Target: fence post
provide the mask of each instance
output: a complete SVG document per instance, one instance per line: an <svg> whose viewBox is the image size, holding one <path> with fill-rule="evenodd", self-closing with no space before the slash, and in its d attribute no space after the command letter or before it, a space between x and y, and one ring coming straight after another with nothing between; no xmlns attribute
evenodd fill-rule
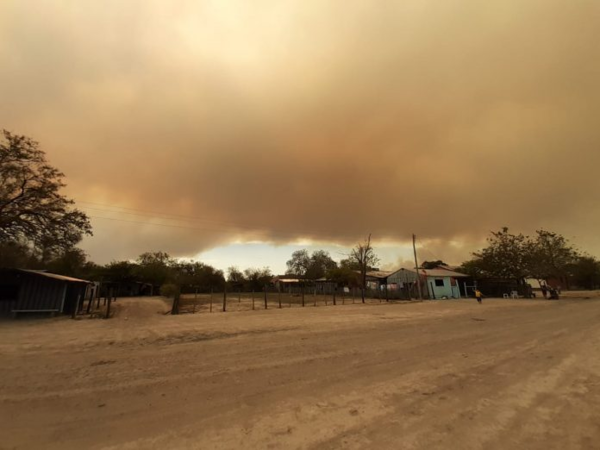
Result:
<svg viewBox="0 0 600 450"><path fill-rule="evenodd" d="M110 308L112 296L112 287L109 295L107 292L108 298L107 296L108 303L107 301L107 306L105 319L109 319L110 317Z"/></svg>
<svg viewBox="0 0 600 450"><path fill-rule="evenodd" d="M92 305L93 305L95 293L96 291L96 287L94 284L94 286L90 291L90 296L86 312L88 314L90 314Z"/></svg>
<svg viewBox="0 0 600 450"><path fill-rule="evenodd" d="M213 304L213 288L211 288L210 299L210 307L209 312L211 312L212 314Z"/></svg>
<svg viewBox="0 0 600 450"><path fill-rule="evenodd" d="M251 294L252 298L252 310L255 310L255 304L254 291L253 289Z"/></svg>
<svg viewBox="0 0 600 450"><path fill-rule="evenodd" d="M282 290L278 289L278 301L280 310L282 308L281 297L281 291Z"/></svg>
<svg viewBox="0 0 600 450"><path fill-rule="evenodd" d="M227 306L227 294L226 285L224 285L223 302L222 312L226 312Z"/></svg>
<svg viewBox="0 0 600 450"><path fill-rule="evenodd" d="M335 286L333 292L333 305L336 306L336 296L337 286Z"/></svg>
<svg viewBox="0 0 600 450"><path fill-rule="evenodd" d="M304 287L304 282L302 282L301 287L302 304L302 307L306 306L305 305Z"/></svg>
<svg viewBox="0 0 600 450"><path fill-rule="evenodd" d="M268 309L267 294L267 287L265 284L264 289L264 302L265 310Z"/></svg>

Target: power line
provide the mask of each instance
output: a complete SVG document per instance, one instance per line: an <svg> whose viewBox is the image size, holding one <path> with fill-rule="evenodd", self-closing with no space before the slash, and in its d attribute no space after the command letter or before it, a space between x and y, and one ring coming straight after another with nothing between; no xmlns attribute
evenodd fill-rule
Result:
<svg viewBox="0 0 600 450"><path fill-rule="evenodd" d="M216 232L223 231L238 232L241 230L226 230L223 228L194 227L170 224L123 219L98 216L94 216L90 215L89 218L120 222L163 227L172 228L184 229L196 231L211 231ZM266 233L270 237L276 237L284 239L297 239L301 233L287 233L275 232L263 229L255 228L250 230L259 233Z"/></svg>
<svg viewBox="0 0 600 450"><path fill-rule="evenodd" d="M141 224L201 231L222 231L239 232L243 231L266 232L271 236L285 238L298 238L298 236L315 234L315 232L298 231L285 233L269 231L258 226L244 225L222 222L218 222L210 219L190 216L171 214L162 212L115 206L100 203L78 200L77 203L81 203L108 207L113 209L100 208L83 205L83 208L96 211L144 217L164 219L172 221L189 222L205 222L207 226L198 227L182 225L140 221L125 219L96 216L89 215L92 218ZM115 210L115 208L126 210L124 211Z"/></svg>

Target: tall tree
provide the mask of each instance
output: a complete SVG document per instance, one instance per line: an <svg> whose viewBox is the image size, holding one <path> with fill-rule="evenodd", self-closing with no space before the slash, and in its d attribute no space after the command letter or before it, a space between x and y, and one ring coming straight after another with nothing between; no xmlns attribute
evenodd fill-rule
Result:
<svg viewBox="0 0 600 450"><path fill-rule="evenodd" d="M244 283L245 281L244 273L236 267L234 266L230 266L227 270L228 275L227 277L227 281L235 285L240 285Z"/></svg>
<svg viewBox="0 0 600 450"><path fill-rule="evenodd" d="M86 234L91 235L91 226L87 215L73 207L74 202L59 192L65 185L63 181L64 174L47 162L45 154L39 147L38 143L28 137L15 135L3 129L0 139L0 243L10 242L30 245L42 255L42 259L47 261L61 252L73 248Z"/></svg>
<svg viewBox="0 0 600 450"><path fill-rule="evenodd" d="M572 264L569 270L572 278L576 286L590 290L597 289L600 285L600 262L594 257L586 255L584 256L579 256Z"/></svg>
<svg viewBox="0 0 600 450"><path fill-rule="evenodd" d="M65 251L58 255L47 264L47 269L53 272L68 276L82 278L86 276L87 268L87 254L82 250L78 248L73 248Z"/></svg>
<svg viewBox="0 0 600 450"><path fill-rule="evenodd" d="M293 252L291 259L287 261L287 274L299 276L306 279L315 280L326 276L328 272L337 267L337 263L333 260L328 252L323 250L316 250L311 254L305 249L304 249Z"/></svg>
<svg viewBox="0 0 600 450"><path fill-rule="evenodd" d="M492 236L488 238L488 246L479 252L474 253L475 259L481 273L488 276L506 278L525 279L529 274L530 252L530 241L528 237L522 234L514 234L510 233L508 228L504 227L499 232L492 232ZM471 262L472 267L475 262Z"/></svg>
<svg viewBox="0 0 600 450"><path fill-rule="evenodd" d="M539 280L546 280L552 278L560 280L565 280L569 269L576 261L578 257L578 253L565 237L557 233L551 232L544 230L538 230L534 239L531 240L528 247L528 255L529 275Z"/></svg>
<svg viewBox="0 0 600 450"><path fill-rule="evenodd" d="M378 264L379 258L377 257L371 244L371 233L368 237L364 243L357 244L357 246L353 248L349 256L350 261L358 267L360 272L360 279L362 303L365 303L366 278L368 271Z"/></svg>
<svg viewBox="0 0 600 450"><path fill-rule="evenodd" d="M305 277L307 273L310 268L311 262L310 254L306 249L296 250L298 251L293 252L291 259L286 262L287 268L287 274L291 275L295 275L301 277Z"/></svg>
<svg viewBox="0 0 600 450"><path fill-rule="evenodd" d="M244 271L244 275L247 281L249 288L255 291L259 291L263 289L264 286L271 282L273 276L271 272L270 268L266 267L261 269L255 268L249 268Z"/></svg>
<svg viewBox="0 0 600 450"><path fill-rule="evenodd" d="M173 273L172 268L175 262L169 255L168 253L159 251L160 252L147 252L142 254L138 257L136 269L137 275L141 280L154 286L160 286L171 280L174 274Z"/></svg>
<svg viewBox="0 0 600 450"><path fill-rule="evenodd" d="M337 263L333 260L328 252L323 250L314 251L310 257L309 266L305 276L309 279L314 280L321 278L326 277L327 273L337 268Z"/></svg>

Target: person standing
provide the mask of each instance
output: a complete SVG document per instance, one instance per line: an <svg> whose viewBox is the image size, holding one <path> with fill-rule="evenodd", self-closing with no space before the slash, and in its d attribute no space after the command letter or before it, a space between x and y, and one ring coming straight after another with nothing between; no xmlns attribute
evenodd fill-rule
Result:
<svg viewBox="0 0 600 450"><path fill-rule="evenodd" d="M477 300L477 301L480 305L482 302L482 296L483 296L480 290L479 289L475 289L475 296Z"/></svg>

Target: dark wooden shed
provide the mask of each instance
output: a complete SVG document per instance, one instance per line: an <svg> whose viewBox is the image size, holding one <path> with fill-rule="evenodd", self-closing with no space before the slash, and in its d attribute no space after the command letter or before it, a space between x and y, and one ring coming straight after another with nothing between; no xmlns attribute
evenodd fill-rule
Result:
<svg viewBox="0 0 600 450"><path fill-rule="evenodd" d="M81 303L85 297L88 288L92 283L88 281L42 271L19 269L0 269L0 313L10 313L14 314L26 312L62 313L71 314Z"/></svg>

